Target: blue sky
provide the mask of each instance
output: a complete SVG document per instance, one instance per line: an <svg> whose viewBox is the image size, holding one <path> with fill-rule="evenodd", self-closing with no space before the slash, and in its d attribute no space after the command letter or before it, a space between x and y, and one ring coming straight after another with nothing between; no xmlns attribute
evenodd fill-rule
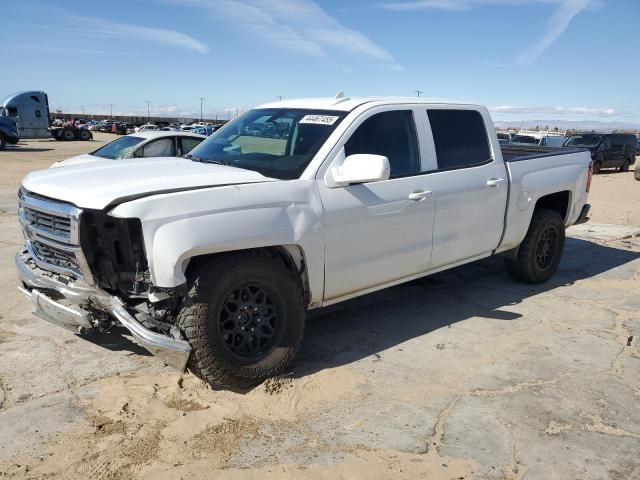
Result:
<svg viewBox="0 0 640 480"><path fill-rule="evenodd" d="M108 2L66 1L51 2L0 0L4 20L0 35L0 50L3 60L0 77L0 97L15 91L38 88L48 92L52 109L107 113L112 102L114 114L147 112L145 100L150 100L152 114L190 115L200 110L199 97L205 97L204 108L208 115L227 116L227 110L245 109L277 97L326 96L343 90L348 95L415 95L414 90L422 90L425 96L479 102L489 106L495 119L552 119L618 121L640 125L640 0L161 0L112 0Z"/></svg>

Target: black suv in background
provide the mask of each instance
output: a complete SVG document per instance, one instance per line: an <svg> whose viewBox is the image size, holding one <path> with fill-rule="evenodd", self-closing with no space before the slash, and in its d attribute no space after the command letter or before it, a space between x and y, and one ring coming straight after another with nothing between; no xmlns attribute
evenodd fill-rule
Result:
<svg viewBox="0 0 640 480"><path fill-rule="evenodd" d="M637 139L635 135L631 134L614 133L608 134L591 134L586 134L574 135L567 140L564 145L565 147L586 148L590 150L593 161L593 172L598 173L603 168L617 168L621 171L628 171L630 166L635 163L635 159L637 146Z"/></svg>

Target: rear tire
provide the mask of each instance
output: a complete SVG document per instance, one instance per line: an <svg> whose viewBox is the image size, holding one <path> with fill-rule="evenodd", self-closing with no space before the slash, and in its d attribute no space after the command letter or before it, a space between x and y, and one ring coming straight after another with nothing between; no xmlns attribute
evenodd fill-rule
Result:
<svg viewBox="0 0 640 480"><path fill-rule="evenodd" d="M3 134L0 133L0 150L4 150L7 142Z"/></svg>
<svg viewBox="0 0 640 480"><path fill-rule="evenodd" d="M242 252L221 255L201 265L193 275L189 291L184 300L177 317L177 324L193 348L187 366L194 374L207 382L213 387L250 388L282 372L290 365L298 350L303 336L306 311L303 292L298 278L288 270L280 259L253 252Z"/></svg>
<svg viewBox="0 0 640 480"><path fill-rule="evenodd" d="M631 161L626 159L622 166L620 166L620 171L623 172L628 172L629 170L630 165Z"/></svg>
<svg viewBox="0 0 640 480"><path fill-rule="evenodd" d="M545 209L538 209L534 211L532 220L527 233L519 248L518 253L515 259L509 258L505 261L507 272L516 279L527 283L536 284L546 282L555 272L561 259L565 241L565 229L562 218L556 211Z"/></svg>
<svg viewBox="0 0 640 480"><path fill-rule="evenodd" d="M596 161L593 165L593 174L599 174L601 170L601 163L600 161Z"/></svg>
<svg viewBox="0 0 640 480"><path fill-rule="evenodd" d="M76 140L76 134L73 130L69 129L67 129L63 130L61 137L62 135L63 140L68 141L72 141Z"/></svg>

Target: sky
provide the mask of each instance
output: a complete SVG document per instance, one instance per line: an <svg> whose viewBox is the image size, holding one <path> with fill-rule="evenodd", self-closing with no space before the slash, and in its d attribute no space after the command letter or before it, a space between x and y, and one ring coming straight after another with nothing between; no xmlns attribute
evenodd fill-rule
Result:
<svg viewBox="0 0 640 480"><path fill-rule="evenodd" d="M640 0L112 0L108 2L0 0L0 10L4 19L0 35L0 98L16 91L35 89L47 91L52 111L102 113L126 114L146 114L149 100L151 115L198 116L201 102L206 116L224 118L278 97L332 96L343 90L347 96L389 95L396 96L424 96L486 104L495 120L557 119L627 123L640 126Z"/></svg>

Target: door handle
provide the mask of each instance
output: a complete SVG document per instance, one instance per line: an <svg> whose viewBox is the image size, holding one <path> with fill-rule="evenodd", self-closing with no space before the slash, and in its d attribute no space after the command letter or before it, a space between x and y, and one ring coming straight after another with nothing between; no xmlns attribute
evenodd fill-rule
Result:
<svg viewBox="0 0 640 480"><path fill-rule="evenodd" d="M487 179L486 185L490 187L497 187L502 184L505 180L501 178L492 178L488 180Z"/></svg>
<svg viewBox="0 0 640 480"><path fill-rule="evenodd" d="M432 191L415 191L417 192L412 192L408 197L409 200L418 201L424 200L432 195Z"/></svg>

